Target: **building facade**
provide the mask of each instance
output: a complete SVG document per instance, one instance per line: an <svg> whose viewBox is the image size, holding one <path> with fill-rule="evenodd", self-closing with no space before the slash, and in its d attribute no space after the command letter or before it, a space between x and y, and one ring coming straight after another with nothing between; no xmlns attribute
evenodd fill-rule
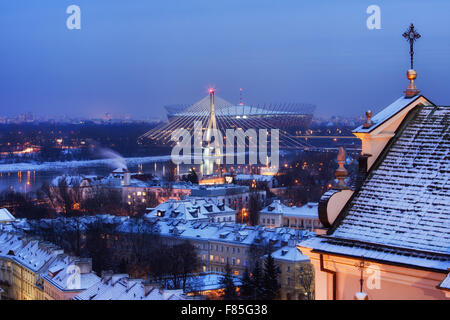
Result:
<svg viewBox="0 0 450 320"><path fill-rule="evenodd" d="M450 216L449 212L450 194L448 187L450 179L450 142L448 138L450 131L450 108L437 106L423 96L417 94L402 97L374 116L367 112L367 122L353 131L362 141L362 154L360 158L360 176L354 187L343 186L325 193L319 204L319 214L321 221L328 229L326 234L306 240L299 245L302 252L309 257L315 269L316 299L448 299L448 277L450 265Z"/></svg>
<svg viewBox="0 0 450 320"><path fill-rule="evenodd" d="M312 231L323 226L322 225L318 216L318 204L310 202L301 207L295 207L297 206L290 207L285 205L279 200L274 200L270 205L262 209L259 214L259 224L270 228L281 227L288 227L296 229L307 229Z"/></svg>

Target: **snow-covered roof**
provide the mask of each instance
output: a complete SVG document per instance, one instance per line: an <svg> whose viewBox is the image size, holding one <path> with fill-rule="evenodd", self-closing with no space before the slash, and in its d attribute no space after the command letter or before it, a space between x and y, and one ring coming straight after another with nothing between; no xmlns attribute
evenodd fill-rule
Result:
<svg viewBox="0 0 450 320"><path fill-rule="evenodd" d="M5 223L15 221L15 217L5 208L1 208L0 211L0 223Z"/></svg>
<svg viewBox="0 0 450 320"><path fill-rule="evenodd" d="M188 220L208 220L210 216L217 214L233 214L234 211L225 205L209 199L204 199L188 198L183 200L173 200L171 199L166 202L160 204L145 216L148 217L167 217Z"/></svg>
<svg viewBox="0 0 450 320"><path fill-rule="evenodd" d="M188 276L186 282L186 288L185 292L187 293L204 291L208 290L212 290L223 289L223 284L220 283L224 276L224 273L215 272L217 273L208 272L208 273L193 274ZM240 277L232 275L233 282L235 286L242 286L242 281ZM171 279L168 279L168 283L170 284Z"/></svg>
<svg viewBox="0 0 450 320"><path fill-rule="evenodd" d="M25 244L25 246L19 249L18 252L15 252L14 260L34 272L38 272L39 271L56 257L57 255L62 253L63 251L50 244L42 243L37 240L31 240Z"/></svg>
<svg viewBox="0 0 450 320"><path fill-rule="evenodd" d="M123 167L118 167L120 168L117 168L112 172L118 174L128 173L130 171L127 168Z"/></svg>
<svg viewBox="0 0 450 320"><path fill-rule="evenodd" d="M80 185L81 183L84 179L84 177L80 175L71 176L69 175L62 175L56 177L51 181L51 185L55 187L57 187L61 181L65 181L66 185L69 187L81 186Z"/></svg>
<svg viewBox="0 0 450 320"><path fill-rule="evenodd" d="M446 290L450 290L450 271L441 283L440 283L438 287Z"/></svg>
<svg viewBox="0 0 450 320"><path fill-rule="evenodd" d="M378 158L361 187L355 194L352 200L338 217L330 232L330 236L308 241L314 249L359 256L370 257L395 262L443 270L447 270L450 265L450 192L450 107L429 106L418 106L399 128L384 153Z"/></svg>
<svg viewBox="0 0 450 320"><path fill-rule="evenodd" d="M280 260L292 262L296 262L309 261L309 259L307 256L303 255L301 251L295 246L285 246L277 250L272 253L272 257L276 260Z"/></svg>
<svg viewBox="0 0 450 320"><path fill-rule="evenodd" d="M261 210L259 214L277 214L288 217L307 218L318 219L318 203L310 202L300 207L293 206L291 207L285 205L279 200L274 200L271 204Z"/></svg>
<svg viewBox="0 0 450 320"><path fill-rule="evenodd" d="M81 272L79 275L79 282L76 282L76 278L71 275L77 269L75 268L77 257L73 257L65 255L60 255L49 265L48 272L44 274L43 278L52 285L56 287L62 291L70 291L72 290L77 291L84 290L89 288L101 279L93 272Z"/></svg>
<svg viewBox="0 0 450 320"><path fill-rule="evenodd" d="M271 228L266 228L262 226L249 226L244 224L208 222L200 221L169 218L166 217L160 218L151 217L143 218L118 217L110 215L96 215L94 216L85 216L77 218L61 218L51 219L49 226L60 232L67 232L78 229L85 230L91 224L99 222L114 224L117 232L127 233L150 232L156 232L165 237L176 237L180 239L208 241L249 245L253 243L267 244L270 242L274 248L283 246L287 244L289 240L301 240L312 236L314 233L307 230L295 230L287 227ZM21 224L17 229L19 233L22 227L26 229L32 227L36 223L44 227L47 222L30 220L26 223Z"/></svg>
<svg viewBox="0 0 450 320"><path fill-rule="evenodd" d="M127 276L129 275L113 275L108 278L103 279L92 286L88 289L77 295L73 300L184 300L186 299L181 290L166 290L156 287L146 287L143 279L132 279Z"/></svg>
<svg viewBox="0 0 450 320"><path fill-rule="evenodd" d="M364 128L362 125L352 131L355 132L370 132L402 110L415 101L424 96L416 96L409 98L407 98L404 96L401 97L387 107L382 110L371 118L373 125L368 128Z"/></svg>
<svg viewBox="0 0 450 320"><path fill-rule="evenodd" d="M14 257L14 253L21 249L23 246L23 242L22 238L18 235L11 233L7 232L4 232L0 233L0 257L7 257L12 258Z"/></svg>

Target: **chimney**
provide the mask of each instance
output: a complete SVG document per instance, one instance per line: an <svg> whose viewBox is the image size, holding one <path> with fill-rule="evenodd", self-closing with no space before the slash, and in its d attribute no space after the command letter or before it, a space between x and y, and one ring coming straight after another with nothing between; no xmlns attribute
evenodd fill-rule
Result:
<svg viewBox="0 0 450 320"><path fill-rule="evenodd" d="M106 283L111 279L114 274L115 273L111 270L105 270L107 271L102 271L101 274L101 278L104 283Z"/></svg>
<svg viewBox="0 0 450 320"><path fill-rule="evenodd" d="M143 282L142 283L144 290L144 295L147 296L155 289L155 284L151 282L149 278L146 278L148 279Z"/></svg>
<svg viewBox="0 0 450 320"><path fill-rule="evenodd" d="M92 270L92 259L90 258L80 258L75 261L75 265L80 269L80 273L82 274L86 274L91 272Z"/></svg>
<svg viewBox="0 0 450 320"><path fill-rule="evenodd" d="M358 189L360 188L366 178L368 170L368 158L372 155L368 154L363 154L359 156L358 163L359 165L357 177L354 186L357 190Z"/></svg>
<svg viewBox="0 0 450 320"><path fill-rule="evenodd" d="M124 186L128 186L130 185L131 177L131 173L126 169L124 170L123 179L123 184Z"/></svg>

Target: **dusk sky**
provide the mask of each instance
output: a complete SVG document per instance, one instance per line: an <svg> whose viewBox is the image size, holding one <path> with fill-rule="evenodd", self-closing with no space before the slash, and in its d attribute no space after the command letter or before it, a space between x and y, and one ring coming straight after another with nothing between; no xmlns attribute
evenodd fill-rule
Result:
<svg viewBox="0 0 450 320"><path fill-rule="evenodd" d="M361 115L368 109L378 111L402 95L407 86L406 72L409 67L409 46L402 34L412 21L422 36L416 44L415 68L418 73L417 88L432 101L440 105L450 105L450 1L394 1L374 1L226 0L159 0L108 1L104 0L9 0L0 2L0 116L32 111L37 115L97 117L107 112L114 114L129 114L134 118L160 117L164 115L163 105L194 102L206 96L209 85L217 88L217 95L231 102L239 102L239 88L244 88L244 101L248 103L303 102L317 105L316 114L320 116L343 115ZM66 26L66 8L73 3L81 8L81 30L69 30ZM368 30L366 8L373 3L381 7L381 30Z"/></svg>

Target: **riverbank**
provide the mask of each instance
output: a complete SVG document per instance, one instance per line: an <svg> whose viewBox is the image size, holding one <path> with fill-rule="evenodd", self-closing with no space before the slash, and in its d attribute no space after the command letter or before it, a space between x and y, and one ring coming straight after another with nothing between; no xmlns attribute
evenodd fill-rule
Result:
<svg viewBox="0 0 450 320"><path fill-rule="evenodd" d="M32 171L47 171L67 169L73 168L97 166L109 166L114 169L117 162L117 158L107 158L109 159L86 160L49 162L37 163L22 163L4 164L0 164L0 172L9 172ZM169 161L171 158L170 154L166 156L157 156L141 157L137 157L123 158L128 166L132 166L143 163L162 162Z"/></svg>

